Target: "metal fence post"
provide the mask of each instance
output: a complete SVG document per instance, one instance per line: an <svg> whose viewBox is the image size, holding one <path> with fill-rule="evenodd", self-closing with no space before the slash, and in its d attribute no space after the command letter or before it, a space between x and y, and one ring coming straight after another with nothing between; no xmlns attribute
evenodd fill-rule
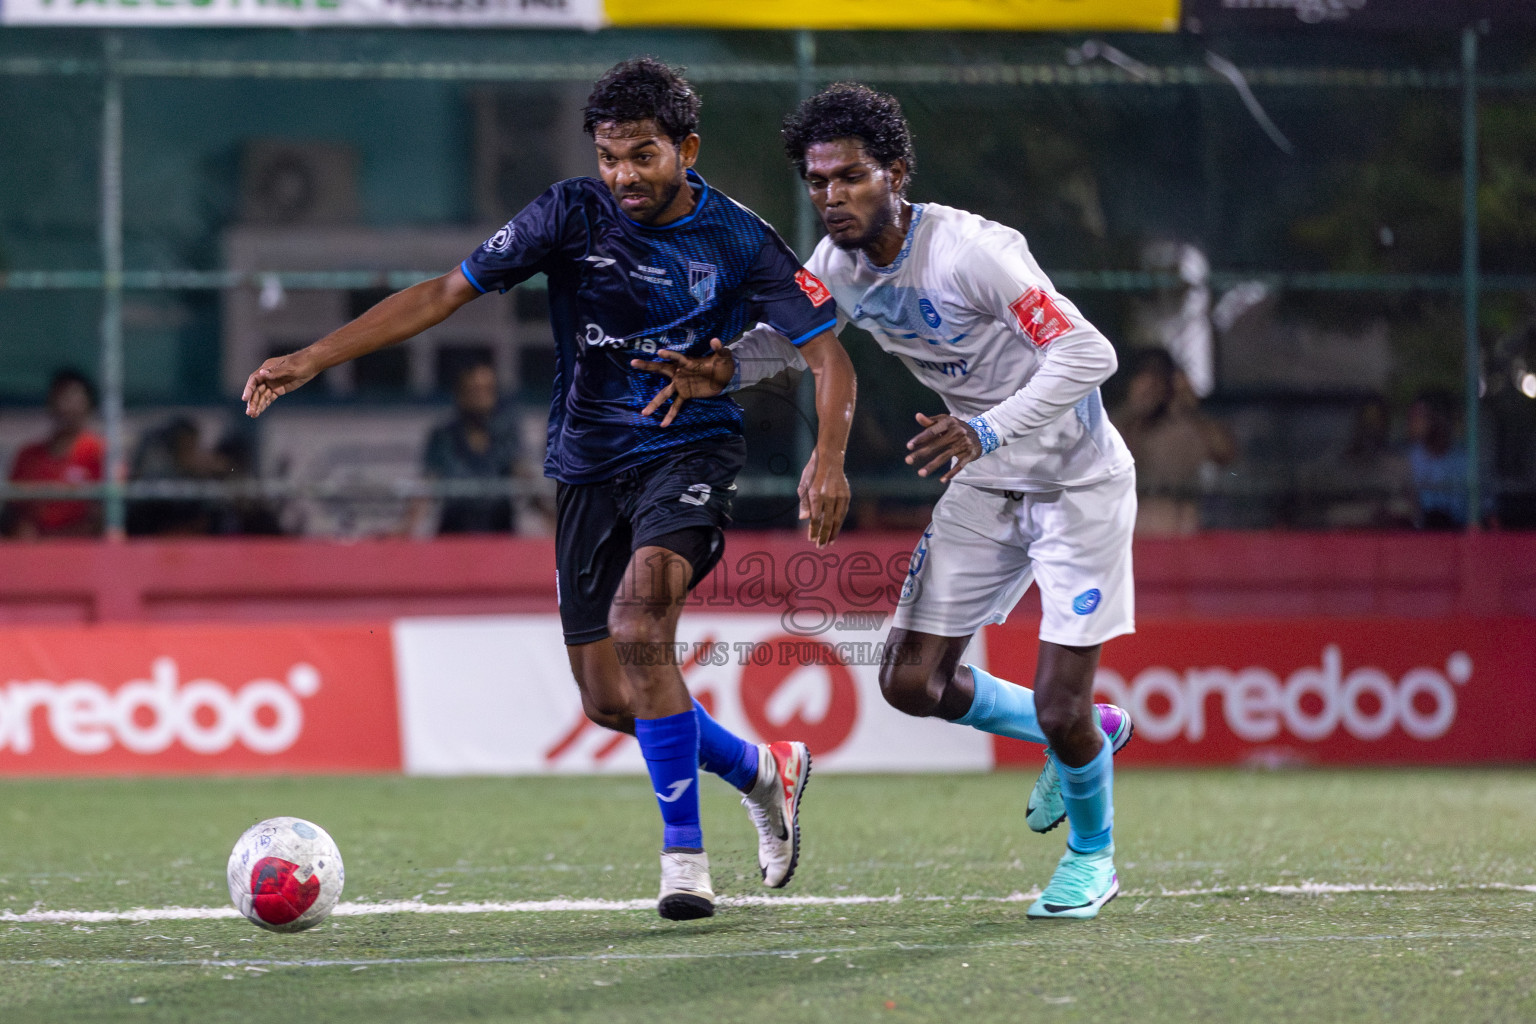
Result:
<svg viewBox="0 0 1536 1024"><path fill-rule="evenodd" d="M815 212L807 192L797 173L792 172L795 184L796 206L796 222L795 249L802 262L808 260L817 242ZM809 98L815 91L814 66L816 55L816 42L814 34L809 30L798 30L795 42L797 82L797 104Z"/></svg>
<svg viewBox="0 0 1536 1024"><path fill-rule="evenodd" d="M106 452L104 471L104 523L107 537L120 540L125 534L125 503L122 489L125 475L123 416L124 400L122 291L123 287L122 162L122 79L119 66L123 41L117 32L108 32L104 38L104 67L101 142L101 246L103 267L100 372Z"/></svg>
<svg viewBox="0 0 1536 1024"><path fill-rule="evenodd" d="M815 448L816 438L812 427L816 414L813 376L808 371L801 379L796 395L796 404L800 414L795 428L797 465L802 468L809 460ZM802 263L809 259L817 242L816 215L808 193L797 172L793 172L796 201L795 249ZM815 91L814 66L816 55L816 41L812 31L803 29L796 32L795 43L797 82L797 104L809 98Z"/></svg>
<svg viewBox="0 0 1536 1024"><path fill-rule="evenodd" d="M1478 325L1479 314L1478 129L1477 67L1478 47L1476 27L1468 26L1462 33L1462 58L1463 255L1465 395L1466 481L1468 500L1468 531L1477 531L1481 520L1482 502L1479 414L1481 379L1481 354Z"/></svg>

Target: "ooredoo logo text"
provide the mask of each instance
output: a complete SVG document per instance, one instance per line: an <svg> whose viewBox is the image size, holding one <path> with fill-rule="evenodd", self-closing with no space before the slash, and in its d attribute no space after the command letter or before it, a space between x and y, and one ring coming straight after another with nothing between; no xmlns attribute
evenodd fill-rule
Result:
<svg viewBox="0 0 1536 1024"><path fill-rule="evenodd" d="M1308 742L1323 741L1340 729L1357 740L1378 741L1398 728L1412 740L1429 741L1443 737L1455 722L1458 690L1473 678L1473 660L1464 650L1451 652L1440 666L1416 666L1396 677L1372 665L1348 666L1338 644L1323 647L1318 664L1298 668L1284 678L1269 668L1254 666L1238 669L1219 666L1178 670L1153 664L1128 679L1112 669L1100 668L1095 679L1096 696L1129 709L1138 735L1154 742L1168 742L1178 738L1197 743L1207 735L1207 700L1216 696L1227 727L1240 739L1255 743L1272 741L1283 729L1296 739Z"/></svg>
<svg viewBox="0 0 1536 1024"><path fill-rule="evenodd" d="M135 754L158 754L177 744L196 754L217 756L238 744L256 754L278 754L290 749L304 731L304 700L320 692L321 676L314 666L301 662L290 666L283 680L256 677L236 687L206 677L183 681L176 659L162 656L153 661L147 678L130 679L113 690L95 680L11 680L0 688L0 750L26 755L35 749L38 731L46 729L59 746L75 754L102 754L117 745Z"/></svg>

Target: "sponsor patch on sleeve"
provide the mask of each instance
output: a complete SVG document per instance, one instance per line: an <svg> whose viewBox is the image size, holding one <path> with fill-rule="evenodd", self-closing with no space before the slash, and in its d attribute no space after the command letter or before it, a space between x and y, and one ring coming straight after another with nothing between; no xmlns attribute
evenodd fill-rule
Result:
<svg viewBox="0 0 1536 1024"><path fill-rule="evenodd" d="M509 222L500 229L483 244L486 249L493 252L504 253L510 248L516 236L516 229L513 223Z"/></svg>
<svg viewBox="0 0 1536 1024"><path fill-rule="evenodd" d="M1043 347L1051 341L1071 330L1074 325L1067 315L1063 313L1050 297L1037 287L1032 287L1010 305L1010 309L1015 315L1023 331L1037 347Z"/></svg>
<svg viewBox="0 0 1536 1024"><path fill-rule="evenodd" d="M825 284L807 270L802 268L795 273L795 280L798 285L814 305L818 307L824 304L832 298L832 294Z"/></svg>

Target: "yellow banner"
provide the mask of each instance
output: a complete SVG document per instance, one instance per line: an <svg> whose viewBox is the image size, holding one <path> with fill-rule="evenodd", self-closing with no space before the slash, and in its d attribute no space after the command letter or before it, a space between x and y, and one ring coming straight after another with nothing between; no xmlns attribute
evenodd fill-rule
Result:
<svg viewBox="0 0 1536 1024"><path fill-rule="evenodd" d="M605 0L608 21L615 26L669 26L776 29L936 29L959 30L996 29L1023 31L1175 31L1180 13L1179 0Z"/></svg>

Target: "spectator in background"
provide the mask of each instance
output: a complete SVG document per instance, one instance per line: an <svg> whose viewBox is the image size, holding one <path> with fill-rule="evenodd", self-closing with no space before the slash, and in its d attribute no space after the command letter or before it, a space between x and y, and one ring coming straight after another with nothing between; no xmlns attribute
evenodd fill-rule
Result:
<svg viewBox="0 0 1536 1024"><path fill-rule="evenodd" d="M12 483L47 483L84 484L103 480L104 444L99 436L85 428L96 407L96 391L87 377L72 369L62 369L53 376L48 393L48 413L53 429L48 438L23 448L15 458L9 478ZM95 536L101 533L102 517L100 501L35 500L9 502L0 517L4 535L23 539L72 536Z"/></svg>
<svg viewBox="0 0 1536 1024"><path fill-rule="evenodd" d="M228 473L227 461L202 446L199 425L189 417L177 416L143 436L132 460L131 478L145 481L191 481L220 479ZM127 532L132 535L200 535L212 532L212 503L198 499L153 499L131 502L127 515Z"/></svg>
<svg viewBox="0 0 1536 1024"><path fill-rule="evenodd" d="M215 505L213 511L212 532L219 535L255 535L274 536L283 533L277 511L269 500L255 495L232 499ZM252 482L258 479L256 446L254 437L238 429L225 434L212 453L222 461L225 471L224 480L231 482Z"/></svg>
<svg viewBox="0 0 1536 1024"><path fill-rule="evenodd" d="M199 423L187 416L177 416L142 437L132 463L132 478L147 481L198 481L247 482L255 479L253 443L249 435L229 433L213 448L204 447ZM259 497L247 496L216 501L199 498L160 498L134 501L128 505L127 530L130 535L188 536L195 535L275 535L281 533L279 522L269 503Z"/></svg>
<svg viewBox="0 0 1536 1024"><path fill-rule="evenodd" d="M1228 428L1202 412L1190 382L1165 349L1151 347L1135 354L1125 399L1110 417L1136 459L1138 500L1137 535L1188 535L1199 529L1200 473L1205 464L1226 465L1236 457L1236 446Z"/></svg>
<svg viewBox="0 0 1536 1024"><path fill-rule="evenodd" d="M1428 530L1452 530L1464 528L1468 523L1467 452L1464 442L1457 436L1458 398L1444 388L1431 388L1420 392L1408 409L1409 462L1416 504L1414 526ZM1484 494L1484 515L1491 510L1492 494Z"/></svg>
<svg viewBox="0 0 1536 1024"><path fill-rule="evenodd" d="M1391 412L1385 399L1377 394L1366 398L1356 409L1350 437L1343 451L1308 467L1309 483L1325 497L1322 524L1329 528L1400 528L1410 525L1413 510L1411 474L1407 458L1391 443Z"/></svg>
<svg viewBox="0 0 1536 1024"><path fill-rule="evenodd" d="M454 390L455 417L433 429L428 437L423 462L424 475L434 480L508 480L516 473L519 447L515 422L508 416L497 414L500 401L498 380L491 364L481 363L465 368L456 378ZM438 533L469 533L510 532L514 527L511 497L476 497L443 499L438 524ZM426 516L430 504L422 501L411 508L411 532L417 532Z"/></svg>

